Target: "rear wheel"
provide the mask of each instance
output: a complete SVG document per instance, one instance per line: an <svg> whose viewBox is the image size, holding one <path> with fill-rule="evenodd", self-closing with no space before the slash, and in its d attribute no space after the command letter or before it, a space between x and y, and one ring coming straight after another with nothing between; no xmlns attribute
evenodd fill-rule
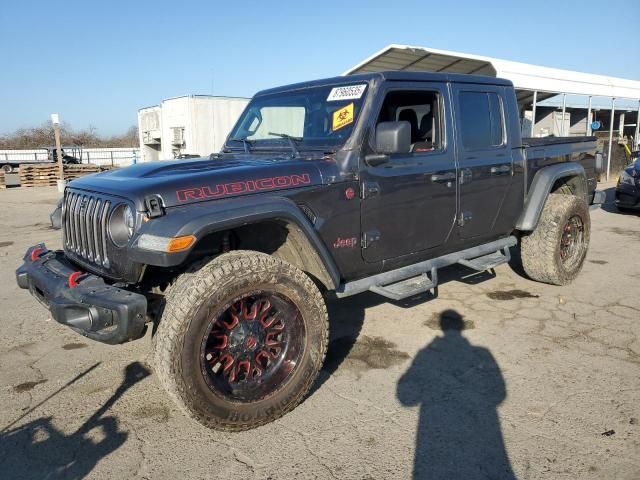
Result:
<svg viewBox="0 0 640 480"><path fill-rule="evenodd" d="M8 174L12 173L13 169L12 165L8 164L5 164L1 166L1 171L6 174Z"/></svg>
<svg viewBox="0 0 640 480"><path fill-rule="evenodd" d="M227 430L246 430L269 422L292 410L310 389L322 365L327 344L327 311L320 292L308 276L288 263L262 253L237 251L219 256L196 271L182 275L170 289L154 342L155 367L162 384L182 409L201 423L209 427Z"/></svg>
<svg viewBox="0 0 640 480"><path fill-rule="evenodd" d="M590 218L588 208L585 201L575 196L555 193L548 197L535 230L521 239L521 254L523 267L528 276L537 281L559 285L570 283L579 273L583 265L587 252L590 236Z"/></svg>

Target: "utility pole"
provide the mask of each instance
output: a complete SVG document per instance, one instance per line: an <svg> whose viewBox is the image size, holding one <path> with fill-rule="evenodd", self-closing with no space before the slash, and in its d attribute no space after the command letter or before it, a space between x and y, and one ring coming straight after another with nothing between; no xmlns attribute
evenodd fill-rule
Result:
<svg viewBox="0 0 640 480"><path fill-rule="evenodd" d="M61 146L60 133L60 125L59 114L55 113L51 115L51 120L53 125L54 131L55 143L57 154L57 161L59 169L59 178L61 182L60 185L64 185L64 171L62 150Z"/></svg>
<svg viewBox="0 0 640 480"><path fill-rule="evenodd" d="M609 138L607 160L607 165L606 180L609 181L610 177L611 158L612 152L613 130L614 121L615 113L615 101L616 99L612 97L611 102L611 109L609 131Z"/></svg>

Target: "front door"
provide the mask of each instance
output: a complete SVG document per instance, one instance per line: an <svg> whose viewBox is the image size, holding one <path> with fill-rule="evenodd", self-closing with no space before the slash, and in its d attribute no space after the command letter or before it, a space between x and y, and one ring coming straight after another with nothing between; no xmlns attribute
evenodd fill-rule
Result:
<svg viewBox="0 0 640 480"><path fill-rule="evenodd" d="M456 166L454 149L447 144L447 136L453 132L451 117L448 113L449 95L445 85L439 83L425 89L424 84L416 85L406 84L383 91L377 103L377 123L385 121L407 121L411 125L412 149L410 153L392 154L386 163L376 166L365 165L361 177L362 184L361 225L363 234L362 255L366 262L373 262L395 258L437 247L447 242L455 224L456 214ZM372 149L375 144L372 134L369 144ZM370 129L375 133L375 125Z"/></svg>
<svg viewBox="0 0 640 480"><path fill-rule="evenodd" d="M460 237L466 238L490 236L494 230L507 194L513 181L514 169L511 146L506 132L503 88L487 85L472 85L458 84L453 87L454 100L456 105L456 125L458 153L460 200L458 224Z"/></svg>

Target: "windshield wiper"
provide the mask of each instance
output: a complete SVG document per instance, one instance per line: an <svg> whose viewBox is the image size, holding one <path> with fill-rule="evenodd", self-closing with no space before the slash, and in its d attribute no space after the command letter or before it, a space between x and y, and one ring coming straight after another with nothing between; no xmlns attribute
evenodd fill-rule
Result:
<svg viewBox="0 0 640 480"><path fill-rule="evenodd" d="M298 137L283 133L269 132L267 134L282 138L287 139L291 147L293 153L292 158L299 156L299 152L297 148L296 143L301 141L304 139L302 137Z"/></svg>
<svg viewBox="0 0 640 480"><path fill-rule="evenodd" d="M228 140L242 142L244 149L245 153L250 153L250 146L252 141L249 140L245 137L233 137Z"/></svg>

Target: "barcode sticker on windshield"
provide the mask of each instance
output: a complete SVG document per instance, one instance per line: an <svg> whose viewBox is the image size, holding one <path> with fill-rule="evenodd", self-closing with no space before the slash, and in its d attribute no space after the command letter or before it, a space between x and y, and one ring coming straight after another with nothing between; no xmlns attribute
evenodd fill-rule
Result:
<svg viewBox="0 0 640 480"><path fill-rule="evenodd" d="M362 85L357 85L338 87L332 88L331 92L327 98L327 101L335 101L357 99L361 98L366 88L366 84L360 84Z"/></svg>

